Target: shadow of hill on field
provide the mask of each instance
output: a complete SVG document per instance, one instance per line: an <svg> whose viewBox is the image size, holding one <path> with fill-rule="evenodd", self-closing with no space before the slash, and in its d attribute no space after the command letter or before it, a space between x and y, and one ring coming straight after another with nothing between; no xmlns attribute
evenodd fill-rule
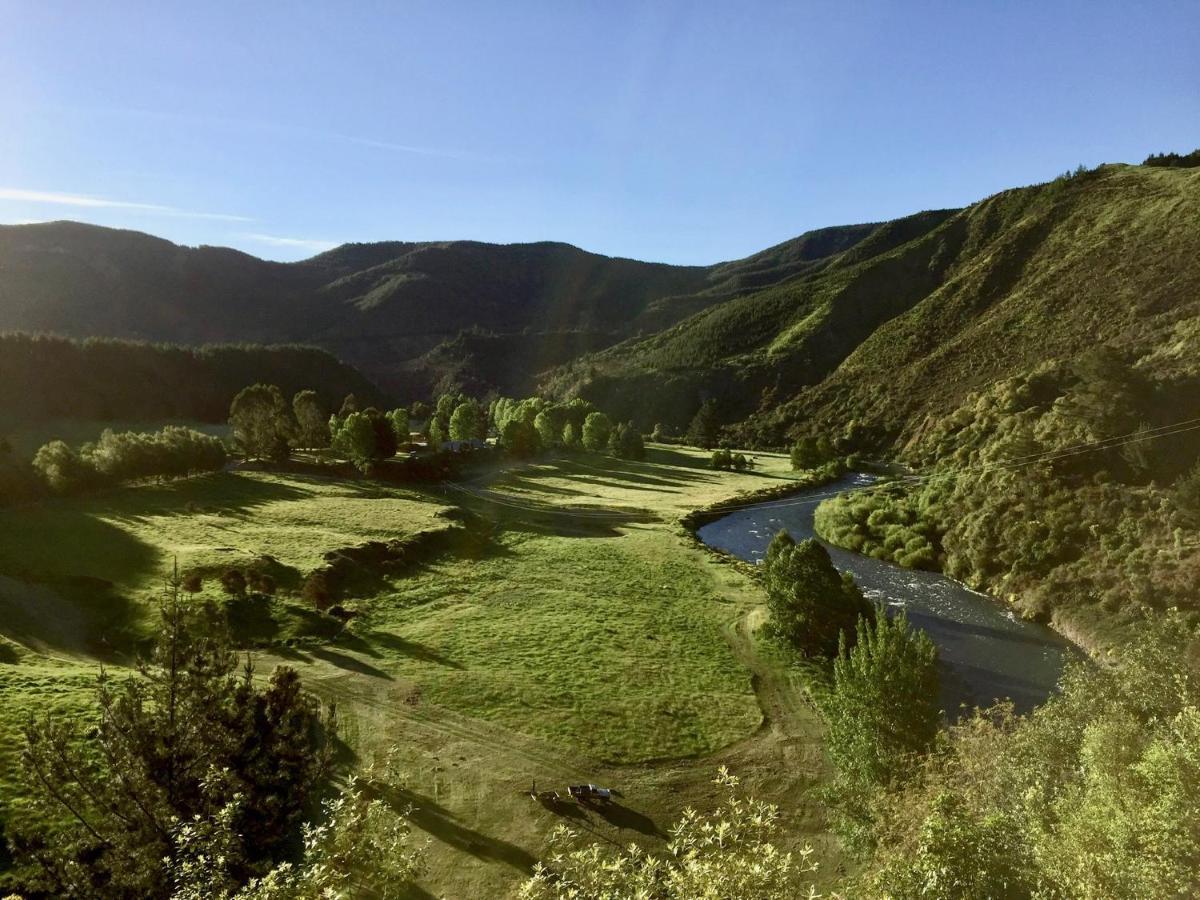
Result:
<svg viewBox="0 0 1200 900"><path fill-rule="evenodd" d="M304 499L313 496L315 492L291 484L221 472L210 475L153 485L142 485L80 498L94 515L119 521L144 521L152 516L191 515L199 513L216 513L231 516L246 515L258 507L276 501ZM76 501L60 501L64 504Z"/></svg>
<svg viewBox="0 0 1200 900"><path fill-rule="evenodd" d="M143 638L139 625L139 609L126 598L114 591L110 585L68 584L63 588L31 583L0 575L0 635L36 652L52 652L92 657L107 660L134 653Z"/></svg>

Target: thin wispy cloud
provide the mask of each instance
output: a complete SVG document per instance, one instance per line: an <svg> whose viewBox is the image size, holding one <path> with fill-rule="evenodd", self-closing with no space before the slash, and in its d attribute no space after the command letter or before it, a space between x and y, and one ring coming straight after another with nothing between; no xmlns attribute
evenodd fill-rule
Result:
<svg viewBox="0 0 1200 900"><path fill-rule="evenodd" d="M31 203L67 206L79 208L121 210L173 217L235 222L253 222L252 218L235 215L186 210L165 205L119 200L72 193L0 187L0 200L10 200Z"/></svg>
<svg viewBox="0 0 1200 900"><path fill-rule="evenodd" d="M326 135L333 139L362 146L410 154L448 159L482 161L496 161L495 157L471 152L398 143L370 138L332 133Z"/></svg>
<svg viewBox="0 0 1200 900"><path fill-rule="evenodd" d="M63 107L71 112L146 119L169 122L200 124L235 132L253 132L305 137L317 141L332 141L399 153L452 160L486 162L504 162L507 158L489 154L459 149L408 143L315 129L310 127L239 117L206 115L170 110L158 110L124 107Z"/></svg>
<svg viewBox="0 0 1200 900"><path fill-rule="evenodd" d="M258 233L243 233L236 236L244 239L275 247L284 248L309 250L315 252L325 251L339 245L334 241L315 239L280 236Z"/></svg>

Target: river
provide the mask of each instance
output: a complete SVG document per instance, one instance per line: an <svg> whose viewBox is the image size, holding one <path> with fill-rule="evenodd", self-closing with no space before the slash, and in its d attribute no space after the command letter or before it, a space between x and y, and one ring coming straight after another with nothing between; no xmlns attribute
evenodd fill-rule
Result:
<svg viewBox="0 0 1200 900"><path fill-rule="evenodd" d="M836 567L851 574L868 598L907 611L909 622L927 632L938 648L942 665L942 701L947 712L953 713L965 706L985 706L1003 698L1010 698L1018 711L1027 711L1044 701L1055 689L1066 659L1077 651L1068 641L1046 626L1022 620L1000 602L935 572L908 569L825 544ZM873 481L870 475L852 474L816 489L736 510L700 528L697 536L706 544L751 562L761 561L774 534L784 528L797 540L814 537L813 514L820 498L835 492L865 487Z"/></svg>

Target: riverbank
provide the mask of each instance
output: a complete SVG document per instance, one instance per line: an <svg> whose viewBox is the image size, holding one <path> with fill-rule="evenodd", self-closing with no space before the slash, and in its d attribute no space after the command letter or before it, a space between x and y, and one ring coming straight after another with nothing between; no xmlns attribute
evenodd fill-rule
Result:
<svg viewBox="0 0 1200 900"><path fill-rule="evenodd" d="M965 705L987 706L1003 698L1011 698L1019 709L1028 710L1042 703L1055 689L1066 658L1074 651L1067 640L1045 626L1016 619L999 600L972 590L935 572L903 568L886 561L857 554L837 547L828 547L836 567L851 574L868 598L906 611L912 624L925 630L938 647L943 664L943 702L950 713ZM798 540L814 536L814 507L833 490L842 491L869 483L870 476L851 473L820 489L747 507L740 507L698 529L697 538L752 565L761 559L775 533L784 528Z"/></svg>

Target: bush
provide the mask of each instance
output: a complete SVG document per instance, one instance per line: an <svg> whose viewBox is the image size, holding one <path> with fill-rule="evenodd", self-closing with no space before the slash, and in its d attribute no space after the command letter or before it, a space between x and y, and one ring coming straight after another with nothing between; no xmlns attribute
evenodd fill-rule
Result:
<svg viewBox="0 0 1200 900"><path fill-rule="evenodd" d="M238 569L228 569L220 575L220 582L224 591L231 596L236 598L240 598L245 596L247 585L247 580L244 574Z"/></svg>
<svg viewBox="0 0 1200 900"><path fill-rule="evenodd" d="M814 437L810 436L801 438L792 447L790 453L791 465L794 470L809 469L817 468L831 461L835 456L835 452L831 442L825 435Z"/></svg>
<svg viewBox="0 0 1200 900"><path fill-rule="evenodd" d="M104 431L97 442L85 444L77 451L61 441L53 441L42 447L34 457L33 468L52 491L64 494L76 493L91 488L150 478L177 477L223 469L227 458L223 443L218 438L179 426L167 426L154 433Z"/></svg>
<svg viewBox="0 0 1200 900"><path fill-rule="evenodd" d="M775 635L805 654L832 657L837 653L844 640L853 644L858 617L874 618L874 611L850 576L838 573L825 549L812 538L797 544L786 531L780 531L770 544L763 564L763 574L771 617L770 628Z"/></svg>
<svg viewBox="0 0 1200 900"><path fill-rule="evenodd" d="M860 619L856 627L856 640L848 641L843 633L833 671L833 687L825 703L829 752L842 778L872 785L884 785L914 769L915 757L929 750L937 734L940 720L938 657L936 648L926 633L911 628L903 611L891 619L881 605L875 609L874 620Z"/></svg>
<svg viewBox="0 0 1200 900"><path fill-rule="evenodd" d="M582 444L588 450L594 452L601 452L607 447L612 431L612 424L608 416L601 412L592 412L586 418L582 427Z"/></svg>

